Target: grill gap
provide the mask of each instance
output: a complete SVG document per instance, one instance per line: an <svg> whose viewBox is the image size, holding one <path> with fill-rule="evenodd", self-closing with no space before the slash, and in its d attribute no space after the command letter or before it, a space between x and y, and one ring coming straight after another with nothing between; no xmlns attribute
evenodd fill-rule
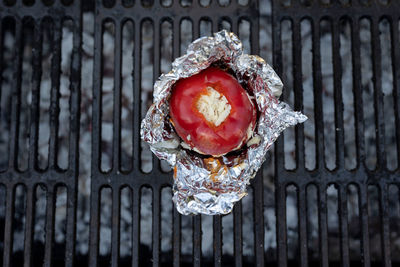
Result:
<svg viewBox="0 0 400 267"><path fill-rule="evenodd" d="M396 144L395 121L394 107L393 88L393 78L391 46L391 38L390 34L391 30L391 25L387 19L383 19L379 24L379 35L380 39L381 51L382 55L381 62L382 66L387 66L386 71L382 69L381 71L382 79L383 107L383 111L385 120L385 146L387 166L386 166L389 170L393 170L397 169L398 158L397 157L398 153Z"/></svg>
<svg viewBox="0 0 400 267"><path fill-rule="evenodd" d="M102 48L103 46L102 55L102 76L101 99L101 170L104 172L109 172L113 167L118 168L118 166L113 166L113 157L118 155L113 155L113 126L114 97L113 93L114 87L114 61L115 39L115 23L111 21L106 21L103 23Z"/></svg>
<svg viewBox="0 0 400 267"><path fill-rule="evenodd" d="M365 163L368 169L375 169L377 164L376 155L376 138L375 131L376 127L375 120L375 112L373 100L374 98L374 94L372 66L372 58L371 35L371 24L370 19L364 18L360 20L360 32L361 52L361 63L362 91L362 95L364 119L364 130L366 161Z"/></svg>
<svg viewBox="0 0 400 267"><path fill-rule="evenodd" d="M318 194L317 196L318 191L317 187L313 184L309 184L306 188L307 204L307 235L308 253L308 257L310 261L319 261L319 257L320 255L319 250L318 237L319 233L318 216Z"/></svg>
<svg viewBox="0 0 400 267"><path fill-rule="evenodd" d="M114 0L102 0L102 3L105 8L112 8L115 4L116 1Z"/></svg>
<svg viewBox="0 0 400 267"><path fill-rule="evenodd" d="M132 170L133 156L133 142L132 144L133 136L133 108L135 103L133 85L134 81L132 76L134 68L134 58L132 57L135 48L134 37L134 26L132 21L128 20L123 24L122 33L123 40L122 41L122 79L121 122L121 166L121 171L128 172Z"/></svg>
<svg viewBox="0 0 400 267"><path fill-rule="evenodd" d="M12 246L13 244L12 251L12 260L13 264L17 265L22 263L24 259L22 255L20 254L23 249L25 229L26 209L26 185L19 184L14 188L15 192L13 203L14 207L13 221Z"/></svg>
<svg viewBox="0 0 400 267"><path fill-rule="evenodd" d="M248 188L248 195L242 199L242 223L243 221L242 229L243 233L249 233L243 235L242 245L243 255L244 261L254 262L255 253L254 248L255 243L254 228L254 213L253 209L254 205L254 188Z"/></svg>
<svg viewBox="0 0 400 267"><path fill-rule="evenodd" d="M400 191L398 186L394 184L391 184L388 189L389 189L389 199L388 197L389 205L389 209L394 211L390 213L389 223L390 221L390 243L392 244L391 249L392 262L398 262L400 259L400 249L398 245L397 246L398 238L399 234L400 236L400 227L399 223L400 219Z"/></svg>
<svg viewBox="0 0 400 267"><path fill-rule="evenodd" d="M350 22L347 18L340 20L340 52L342 67L342 75L341 79L342 87L342 92L344 131L344 160L345 168L349 170L355 169L357 165L355 130L354 104L353 87L353 80L352 76L353 70L353 55L351 51L352 44L351 41L351 29Z"/></svg>
<svg viewBox="0 0 400 267"><path fill-rule="evenodd" d="M62 28L61 53L61 65L60 88L60 100L59 98L60 109L59 118L58 141L57 139L58 149L57 164L60 169L67 169L69 162L68 163L70 140L70 109L70 94L71 96L70 88L71 62L72 58L73 40L74 22L70 19L63 21Z"/></svg>
<svg viewBox="0 0 400 267"><path fill-rule="evenodd" d="M161 248L162 262L172 262L172 246L173 234L172 230L173 228L172 219L173 209L174 209L172 201L171 202L172 196L172 189L169 187L164 187L161 192Z"/></svg>
<svg viewBox="0 0 400 267"><path fill-rule="evenodd" d="M180 55L181 55L185 54L188 46L192 40L193 38L193 24L191 20L187 18L186 18L182 20L180 24Z"/></svg>
<svg viewBox="0 0 400 267"><path fill-rule="evenodd" d="M336 128L335 127L335 120L334 113L335 109L333 97L334 97L333 82L333 65L332 61L333 57L332 42L332 21L323 18L320 23L320 47L321 55L322 91L323 118L324 126L324 149L325 165L329 170L333 170L336 166L335 160L336 158L335 135Z"/></svg>
<svg viewBox="0 0 400 267"><path fill-rule="evenodd" d="M379 188L375 185L368 185L368 213L369 233L370 245L371 261L381 261L382 257L381 248L382 248L380 227L381 223L379 202L380 196Z"/></svg>
<svg viewBox="0 0 400 267"><path fill-rule="evenodd" d="M100 246L99 247L99 254L103 259L103 263L109 263L111 259L111 227L112 220L111 216L112 198L112 189L109 187L105 187L100 190L100 215L99 242Z"/></svg>
<svg viewBox="0 0 400 267"><path fill-rule="evenodd" d="M27 6L31 6L35 4L35 0L22 0L23 4Z"/></svg>
<svg viewBox="0 0 400 267"><path fill-rule="evenodd" d="M338 186L335 184L330 184L327 188L326 192L327 196L327 215L328 225L327 223L328 231L328 253L330 262L337 261L340 259L340 255L339 224L339 220L338 215L339 211L338 192Z"/></svg>
<svg viewBox="0 0 400 267"><path fill-rule="evenodd" d="M186 257L186 259L190 259L189 262L193 261L192 260L193 250L193 223L192 216L181 216L181 230L180 228L181 236L181 245L180 247L182 255L181 258Z"/></svg>
<svg viewBox="0 0 400 267"><path fill-rule="evenodd" d="M132 259L132 225L133 221L132 212L133 212L132 207L133 198L132 193L133 195L131 188L127 187L123 187L121 190L120 199L121 204L120 209L121 218L120 219L120 238L119 242L120 242L119 246L120 254L121 258L120 259L120 264L122 264L121 259L127 259Z"/></svg>
<svg viewBox="0 0 400 267"><path fill-rule="evenodd" d="M224 30L231 31L231 22L227 19L222 19L220 22L218 28L219 26L219 30Z"/></svg>
<svg viewBox="0 0 400 267"><path fill-rule="evenodd" d="M146 19L141 25L141 38L142 42L141 47L141 99L142 103L141 108L141 119L143 119L146 113L152 102L152 99L150 93L153 89L153 70L154 66L153 63L154 55L152 51L154 51L154 25L152 21ZM141 141L142 148L141 157L141 165L142 169L145 173L149 173L153 168L152 158L153 156L151 152L147 143Z"/></svg>
<svg viewBox="0 0 400 267"><path fill-rule="evenodd" d="M135 0L122 0L122 5L127 8L133 7L132 6L135 4Z"/></svg>
<svg viewBox="0 0 400 267"><path fill-rule="evenodd" d="M67 201L68 195L67 188L62 185L57 186L55 191L56 195L55 202L55 227L54 234L55 236L54 241L56 245L53 248L54 252L53 252L55 259L57 259L59 263L64 261L65 253L66 228L67 208ZM57 245L58 249L55 249Z"/></svg>
<svg viewBox="0 0 400 267"><path fill-rule="evenodd" d="M234 254L234 238L233 213L228 214L222 217L222 263L228 264L227 265L232 262L232 257Z"/></svg>
<svg viewBox="0 0 400 267"><path fill-rule="evenodd" d="M297 186L293 185L286 186L286 226L287 238L288 260L293 260L298 258L299 252L299 239L298 234L299 236L298 230L299 232L298 225L298 190Z"/></svg>
<svg viewBox="0 0 400 267"><path fill-rule="evenodd" d="M36 186L35 193L35 198L34 215L33 213L34 219L34 229L33 238L34 244L33 248L35 257L34 261L39 262L43 262L44 258L44 245L46 237L45 227L46 225L46 217L47 215L45 207L47 206L47 201L46 197L47 193L47 189L45 185L41 184Z"/></svg>
<svg viewBox="0 0 400 267"><path fill-rule="evenodd" d="M305 137L304 142L305 164L306 169L310 170L314 170L316 166L316 157L315 134L314 104L314 94L313 90L314 86L313 82L312 73L313 72L312 65L308 63L312 61L312 42L311 21L307 19L302 20L300 25L301 29L302 62L303 94L303 98L304 112L308 119L304 124L304 133Z"/></svg>
<svg viewBox="0 0 400 267"><path fill-rule="evenodd" d="M229 6L231 1L229 0L218 0L219 5L224 7Z"/></svg>
<svg viewBox="0 0 400 267"><path fill-rule="evenodd" d="M284 62L283 67L282 81L285 86L283 92L282 100L286 101L292 107L294 103L293 80L293 42L292 21L286 19L281 22L281 27L282 57ZM285 151L284 159L285 169L289 170L293 170L296 168L295 147L295 132L294 128L290 128L283 132L284 146L284 153Z"/></svg>
<svg viewBox="0 0 400 267"><path fill-rule="evenodd" d="M42 71L40 87L40 113L39 117L38 154L38 167L44 171L48 166L49 152L50 130L50 117L49 115L51 98L51 77L52 59L54 55L54 41L53 43L54 35L54 25L53 21L49 18L45 18L42 22L41 26L43 42L42 40L42 58L40 59L42 62Z"/></svg>
<svg viewBox="0 0 400 267"><path fill-rule="evenodd" d="M212 0L193 0L195 1L199 1L200 5L200 6L205 7L209 7L209 4L210 6Z"/></svg>
<svg viewBox="0 0 400 267"><path fill-rule="evenodd" d="M27 170L28 165L29 145L30 115L29 111L31 106L32 96L31 84L32 70L32 45L33 31L32 24L30 19L26 19L23 24L23 29L21 33L23 42L22 51L19 51L18 47L16 47L18 53L22 53L22 64L21 85L19 97L20 97L20 103L18 129L18 154L17 165L19 170L23 171Z"/></svg>
<svg viewBox="0 0 400 267"><path fill-rule="evenodd" d="M292 4L292 0L280 0L280 4L285 7L290 7Z"/></svg>
<svg viewBox="0 0 400 267"><path fill-rule="evenodd" d="M239 29L238 34L240 39L241 39L243 46L243 52L249 54L251 53L250 36L251 38L251 24L248 19L242 18L239 21Z"/></svg>
<svg viewBox="0 0 400 267"><path fill-rule="evenodd" d="M206 259L210 259L212 256L214 252L213 243L213 235L214 231L213 226L213 216L205 215L201 215L201 247L202 257Z"/></svg>
<svg viewBox="0 0 400 267"><path fill-rule="evenodd" d="M361 261L361 242L360 238L361 234L361 227L359 217L360 219L359 208L359 192L358 188L355 184L351 184L347 186L347 209L348 213L347 215L349 234L349 248L350 246L349 256L352 263Z"/></svg>
<svg viewBox="0 0 400 267"><path fill-rule="evenodd" d="M8 168L9 154L9 144L11 120L11 109L12 87L11 89L13 78L13 65L15 56L14 52L15 46L15 21L9 17L2 20L1 31L1 41L0 45L2 50L1 55L1 66L0 111L0 172L4 171Z"/></svg>
<svg viewBox="0 0 400 267"><path fill-rule="evenodd" d="M153 190L149 187L143 186L140 191L140 239L139 258L139 262L140 262L139 266L143 266L147 264L150 264L150 260L152 256L152 238L153 234L152 232L153 216L152 207L153 203L152 198L152 192Z"/></svg>
<svg viewBox="0 0 400 267"><path fill-rule="evenodd" d="M192 5L192 2L193 0L178 0L180 1L180 5L183 7L188 7ZM197 0L194 0L195 1Z"/></svg>
<svg viewBox="0 0 400 267"><path fill-rule="evenodd" d="M207 36L211 36L212 32L212 23L210 19L206 17L200 20L199 27L200 33L200 37Z"/></svg>

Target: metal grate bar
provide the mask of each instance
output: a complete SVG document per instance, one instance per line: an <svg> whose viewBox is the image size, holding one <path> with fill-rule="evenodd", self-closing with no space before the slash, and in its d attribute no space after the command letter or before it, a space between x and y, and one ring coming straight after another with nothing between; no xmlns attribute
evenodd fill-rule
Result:
<svg viewBox="0 0 400 267"><path fill-rule="evenodd" d="M379 198L380 204L381 226L381 232L382 230L381 238L382 246L383 266L388 267L392 266L391 261L391 249L390 240L391 240L390 236L389 219L390 217L388 201L389 187L386 183L380 185L379 191L380 199Z"/></svg>
<svg viewBox="0 0 400 267"><path fill-rule="evenodd" d="M293 46L293 77L294 81L302 81L302 55L301 36L301 32L300 21L295 21L291 24L293 25L292 34ZM301 170L305 168L304 135L304 124L300 124L295 127L296 139L296 145L295 156L297 169ZM294 82L293 86L295 97L294 109L301 111L303 110L303 87L301 82Z"/></svg>
<svg viewBox="0 0 400 267"><path fill-rule="evenodd" d="M338 191L339 195L338 202L339 208L338 206L339 210L340 238L341 258L342 265L343 267L350 266L349 251L349 243L348 222L347 199L347 190L346 186L340 186Z"/></svg>
<svg viewBox="0 0 400 267"><path fill-rule="evenodd" d="M286 204L286 186L283 184L276 184L276 211L277 217L276 221L277 237L277 256L278 266L283 267L287 267L287 230L286 232L287 227Z"/></svg>
<svg viewBox="0 0 400 267"><path fill-rule="evenodd" d="M162 38L160 28L161 28L161 24L158 20L154 20L153 23L153 30L154 28L153 35L154 56L153 63L153 85L155 80L159 77L160 73L160 68L161 46L160 39ZM154 154L152 154L153 166L153 171L158 172L161 170L160 161ZM158 4L158 1L154 1L157 2Z"/></svg>
<svg viewBox="0 0 400 267"><path fill-rule="evenodd" d="M281 28L281 24L279 19L273 19L272 24L273 30L274 28L272 41L273 43L273 62L274 68L278 76L282 77L283 69L282 55ZM278 138L275 144L275 166L276 176L279 177L279 174L283 172L284 168L284 138ZM282 101L285 101L284 93L281 97ZM280 208L280 204L277 200L277 208ZM276 217L280 218L279 216Z"/></svg>
<svg viewBox="0 0 400 267"><path fill-rule="evenodd" d="M89 266L98 266L98 261L99 239L100 217L99 205L100 203L100 189L95 190L93 186L92 185L91 194L91 202L90 213L91 211L90 220L90 227L89 250Z"/></svg>
<svg viewBox="0 0 400 267"><path fill-rule="evenodd" d="M41 62L42 54L42 37L40 21L36 20L34 23L34 33L33 38L34 38L32 54L32 100L30 114L31 112L31 119L29 145L30 146L29 155L28 169L31 170L37 167L36 165L37 163L38 139L39 123L39 109L40 87L40 83L42 72L42 66Z"/></svg>
<svg viewBox="0 0 400 267"><path fill-rule="evenodd" d="M120 221L121 217L120 210L121 205L120 200L121 190L118 188L113 188L112 193L113 197L112 198L112 233L111 254L111 265L112 267L116 267L119 265L120 245ZM115 167L119 165L114 165ZM115 51L119 51L121 50L117 50ZM115 35L118 36L118 34ZM119 40L121 39L116 39Z"/></svg>
<svg viewBox="0 0 400 267"><path fill-rule="evenodd" d="M155 186L154 188L153 186L153 215L152 224L153 252L153 256L152 260L153 262L153 266L157 266L161 263L159 263L160 259L160 235L161 237L160 228L161 228L160 221L160 215L161 211L160 206L160 197L161 191L159 187Z"/></svg>
<svg viewBox="0 0 400 267"><path fill-rule="evenodd" d="M193 243L194 241L193 248L193 266L198 267L202 266L201 265L201 242L202 238L201 223L201 215L195 215L193 218Z"/></svg>
<svg viewBox="0 0 400 267"><path fill-rule="evenodd" d="M398 166L400 166L400 95L399 91L400 81L400 52L397 46L400 42L399 37L399 20L395 19L391 21L391 48L393 76L393 88L394 106L395 112L394 110L396 126L397 154Z"/></svg>
<svg viewBox="0 0 400 267"><path fill-rule="evenodd" d="M46 199L47 197L46 205L47 203L46 216L46 223L45 230L46 234L45 239L45 246L44 265L45 267L49 267L53 266L53 246L54 234L55 204L56 196L55 198L56 191L54 187L55 186L50 186L47 188L47 192Z"/></svg>
<svg viewBox="0 0 400 267"><path fill-rule="evenodd" d="M13 240L12 236L13 230L13 221L14 207L15 191L15 187L13 186L9 186L6 191L7 196L6 197L6 213L5 218L4 239L4 244L8 244L8 246L5 246L3 252L3 266L10 266L11 264L11 253L13 245Z"/></svg>
<svg viewBox="0 0 400 267"><path fill-rule="evenodd" d="M26 218L25 233L24 254L24 267L28 267L31 266L32 245L33 233L33 219L35 215L35 191L34 193L35 188L29 187L27 189L26 202L27 200L26 207Z"/></svg>
<svg viewBox="0 0 400 267"><path fill-rule="evenodd" d="M133 53L134 63L134 101L133 114L134 112L133 121L133 169L138 173L141 168L140 164L141 152L140 126L141 120L141 60L141 23L138 21L134 21L134 49Z"/></svg>
<svg viewBox="0 0 400 267"><path fill-rule="evenodd" d="M132 220L133 223L132 228L132 266L137 267L139 266L139 251L140 233L140 229L139 231L140 225L140 192L139 188L134 188L133 191L133 199Z"/></svg>
<svg viewBox="0 0 400 267"><path fill-rule="evenodd" d="M233 212L234 220L234 251L235 263L235 267L241 267L243 263L242 256L243 252L242 235L242 202L238 202L234 208Z"/></svg>
<svg viewBox="0 0 400 267"><path fill-rule="evenodd" d="M68 186L67 189L67 202L66 233L65 242L66 247L65 254L65 265L66 267L70 266L74 266L75 243L76 229L76 186Z"/></svg>
<svg viewBox="0 0 400 267"><path fill-rule="evenodd" d="M74 266L75 243L76 231L76 220L77 198L77 179L79 172L78 168L79 164L79 138L80 116L80 98L81 94L80 90L81 84L81 38L82 33L81 18L80 4L76 4L74 13L76 17L73 21L73 46L70 70L70 121L69 150L69 169L73 173L65 178L69 180L69 186L67 186L67 212L66 237L65 266Z"/></svg>
<svg viewBox="0 0 400 267"><path fill-rule="evenodd" d="M326 190L326 186L324 183L319 185L318 191L318 195L319 211L318 215L319 233L319 244L320 258L321 266L326 267L330 266L329 265L328 250L328 237L327 214L327 205Z"/></svg>
<svg viewBox="0 0 400 267"><path fill-rule="evenodd" d="M381 44L380 46L379 20L372 19L371 22L371 31L373 66L374 99L375 118L376 132L376 148L377 164L377 168L386 169L386 162L385 139L385 129L383 107L382 79Z"/></svg>
<svg viewBox="0 0 400 267"><path fill-rule="evenodd" d="M175 208L174 207L173 214L173 266L178 267L180 266L181 245L181 216Z"/></svg>
<svg viewBox="0 0 400 267"><path fill-rule="evenodd" d="M4 42L3 37L3 28L4 26L3 21L4 20L0 19L0 49L2 52L4 48L3 43ZM0 73L3 73L3 59L4 61L3 57L3 53L0 53ZM1 93L3 85L2 84L2 80L0 80L0 102L1 104L2 95ZM0 104L0 118L2 115L2 108Z"/></svg>
<svg viewBox="0 0 400 267"><path fill-rule="evenodd" d="M359 192L358 197L359 195L359 201L358 199L359 205L360 223L362 231L361 246L361 254L363 255L362 260L364 267L371 267L370 258L369 236L368 211L368 209L367 186L362 184L363 185L359 185Z"/></svg>
<svg viewBox="0 0 400 267"><path fill-rule="evenodd" d="M263 205L263 182L262 167L258 172L253 181L254 195L254 230L255 236L254 240L255 244L255 248L256 266L264 266L264 228ZM251 16L246 18L250 24L250 38L251 52L254 54L259 54L259 44L258 39L259 25L259 21L257 16ZM258 10L258 0L249 0L248 6L252 6L253 10Z"/></svg>
<svg viewBox="0 0 400 267"><path fill-rule="evenodd" d="M180 266L181 244L181 216L178 212L174 206L173 208L173 266L178 267ZM172 58L177 58L180 53L180 23L177 19L172 22L172 42L173 47L172 52ZM178 1L173 1L173 5L179 5Z"/></svg>
<svg viewBox="0 0 400 267"><path fill-rule="evenodd" d="M76 11L79 15L73 22L73 50L71 64L70 85L70 89L69 87L71 93L70 100L71 105L70 110L70 133L69 140L70 138L69 157L69 169L75 172L74 179L76 185L76 178L79 172L78 170L79 162L78 154L79 152L79 141L80 119L80 103L81 93L80 89L81 85L81 49L80 49L82 41L82 27L81 25L80 12ZM75 199L72 205L75 205L76 201ZM77 187L74 186L74 192ZM80 11L80 7L76 9Z"/></svg>
<svg viewBox="0 0 400 267"><path fill-rule="evenodd" d="M332 23L332 55L334 90L335 119L335 135L336 145L335 149L336 153L336 169L340 169L344 168L344 134L343 111L342 86L342 64L340 52L340 20L335 19Z"/></svg>
<svg viewBox="0 0 400 267"><path fill-rule="evenodd" d="M115 22L115 34L114 57L114 88L113 92L114 94L113 99L114 101L113 108L114 115L113 122L113 170L118 173L120 169L121 151L121 67L122 61L121 57L122 51L122 26L119 22Z"/></svg>
<svg viewBox="0 0 400 267"><path fill-rule="evenodd" d="M364 137L364 131L365 127L364 125L363 104L361 84L361 71L360 48L360 38L359 34L360 30L360 25L358 20L355 19L351 21L352 27L351 38L352 48L353 70L353 81L354 101L355 105L354 109L355 115L356 140L357 160L357 166L363 168L365 167L365 160Z"/></svg>
<svg viewBox="0 0 400 267"><path fill-rule="evenodd" d="M62 25L61 18L57 17L53 17L53 41L52 43L53 53L51 65L51 91L50 116L50 125L49 166L52 169L57 167L57 140L59 121L59 97L60 79L61 47Z"/></svg>
<svg viewBox="0 0 400 267"><path fill-rule="evenodd" d="M260 169L254 179L254 198L253 196L254 204L254 224L255 236L254 240L255 242L255 246L256 266L264 266L264 230L263 207L263 188L262 169Z"/></svg>
<svg viewBox="0 0 400 267"><path fill-rule="evenodd" d="M300 259L300 265L303 267L308 267L308 254L307 233L307 216L306 202L307 204L306 197L306 187L302 186L301 185L298 189L297 193L298 201L298 214L299 224L298 222L299 228L299 236L298 234L299 239Z"/></svg>
<svg viewBox="0 0 400 267"><path fill-rule="evenodd" d="M219 215L213 217L213 231L214 259L214 266L216 267L221 266L222 262L222 217Z"/></svg>
<svg viewBox="0 0 400 267"><path fill-rule="evenodd" d="M101 140L101 109L102 95L101 88L102 86L101 77L103 62L103 57L102 53L103 47L102 39L103 27L104 27L103 22L99 17L95 17L95 26L94 47L94 53L93 76L93 87L92 122L93 126L92 135L92 179L94 175L100 172Z"/></svg>

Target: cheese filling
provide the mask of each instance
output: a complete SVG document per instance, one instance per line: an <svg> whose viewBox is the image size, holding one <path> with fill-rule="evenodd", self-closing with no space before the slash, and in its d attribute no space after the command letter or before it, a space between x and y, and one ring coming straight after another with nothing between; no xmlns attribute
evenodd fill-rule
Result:
<svg viewBox="0 0 400 267"><path fill-rule="evenodd" d="M221 94L212 87L206 87L207 93L200 96L200 97L196 103L196 107L199 112L204 116L206 120L212 124L217 127L229 116L231 110L231 106L228 102L225 96Z"/></svg>

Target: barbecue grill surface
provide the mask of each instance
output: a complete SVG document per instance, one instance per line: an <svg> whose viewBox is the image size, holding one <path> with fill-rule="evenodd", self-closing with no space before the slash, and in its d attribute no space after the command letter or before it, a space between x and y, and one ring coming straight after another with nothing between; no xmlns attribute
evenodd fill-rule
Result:
<svg viewBox="0 0 400 267"><path fill-rule="evenodd" d="M5 0L0 2L0 185L0 261L3 266L173 266L400 266L400 111L399 107L400 61L400 1L329 0L215 1L125 1L23 0ZM266 57L285 83L283 99L309 116L309 121L285 132L268 155L264 168L251 183L250 196L235 206L232 216L202 216L183 217L171 206L172 173L139 141L140 121L151 101L152 84L161 73L169 70L171 60L182 54L189 41L226 27L238 34L248 52Z"/></svg>

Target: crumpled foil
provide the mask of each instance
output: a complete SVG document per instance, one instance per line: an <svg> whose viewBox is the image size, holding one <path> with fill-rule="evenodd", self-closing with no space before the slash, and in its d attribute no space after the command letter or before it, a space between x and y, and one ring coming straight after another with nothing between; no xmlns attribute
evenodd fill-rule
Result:
<svg viewBox="0 0 400 267"><path fill-rule="evenodd" d="M154 85L154 102L148 111L141 125L141 138L149 144L151 151L160 159L165 160L174 168L173 200L178 211L184 215L201 213L207 215L226 214L232 211L234 204L247 194L246 187L264 162L267 151L285 128L305 121L307 117L299 112L294 112L286 103L278 101L283 85L280 79L271 67L260 57L243 53L243 47L241 42L235 34L223 30L214 34L214 37L204 37L196 40L189 46L186 54L174 60L172 64L172 69L169 73L161 75ZM217 158L201 155L183 148L180 139L169 120L169 104L168 100L174 83L180 79L189 77L200 72L216 62L222 62L235 73L237 79L254 97L260 114L254 134L253 144L249 141L247 146L234 155L227 155Z"/></svg>

